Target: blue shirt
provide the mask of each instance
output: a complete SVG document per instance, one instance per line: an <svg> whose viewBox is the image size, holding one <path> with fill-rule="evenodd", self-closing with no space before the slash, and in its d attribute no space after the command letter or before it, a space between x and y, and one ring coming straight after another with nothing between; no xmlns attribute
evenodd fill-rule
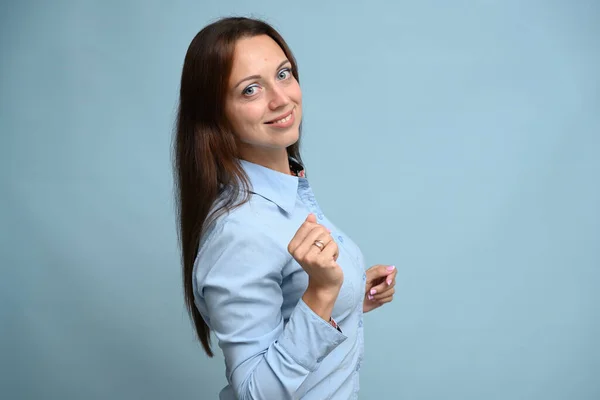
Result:
<svg viewBox="0 0 600 400"><path fill-rule="evenodd" d="M354 399L358 397L360 367L363 354L363 303L366 279L363 254L354 242L331 222L322 212L306 178L281 173L241 159L242 166L250 178L251 200L217 220L202 238L194 269L194 289L196 306L215 336L225 357L227 385L220 393L220 400L247 399L275 400L292 399L318 400L331 399ZM310 212L315 214L319 223L329 228L339 248L338 263L344 271L344 281L331 316L340 326L342 333L313 312L301 298L307 287L309 277L287 250L287 246Z"/></svg>

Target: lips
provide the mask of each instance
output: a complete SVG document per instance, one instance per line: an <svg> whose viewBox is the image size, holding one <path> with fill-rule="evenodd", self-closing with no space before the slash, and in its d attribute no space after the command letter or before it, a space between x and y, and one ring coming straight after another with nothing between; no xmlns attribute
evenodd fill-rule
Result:
<svg viewBox="0 0 600 400"><path fill-rule="evenodd" d="M273 124L277 122L285 122L285 119L290 116L293 111L293 109L288 112L285 113L274 119L264 123L267 124Z"/></svg>

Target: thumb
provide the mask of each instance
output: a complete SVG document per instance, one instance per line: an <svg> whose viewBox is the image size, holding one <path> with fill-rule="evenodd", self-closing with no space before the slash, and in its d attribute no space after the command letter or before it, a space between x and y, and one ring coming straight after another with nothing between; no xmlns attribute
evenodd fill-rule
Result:
<svg viewBox="0 0 600 400"><path fill-rule="evenodd" d="M385 277L394 271L395 267L396 266L390 265L376 265L372 267L366 272L371 272L370 276L368 277L371 279L375 279Z"/></svg>
<svg viewBox="0 0 600 400"><path fill-rule="evenodd" d="M315 223L317 222L316 217L313 213L311 213L307 216L306 221L308 222Z"/></svg>

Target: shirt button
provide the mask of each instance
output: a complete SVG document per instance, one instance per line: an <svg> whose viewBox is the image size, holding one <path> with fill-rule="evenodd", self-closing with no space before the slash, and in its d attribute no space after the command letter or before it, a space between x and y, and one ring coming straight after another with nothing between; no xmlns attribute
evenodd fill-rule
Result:
<svg viewBox="0 0 600 400"><path fill-rule="evenodd" d="M359 322L358 326L361 327L363 326L363 322L362 318Z"/></svg>
<svg viewBox="0 0 600 400"><path fill-rule="evenodd" d="M318 215L318 219L321 220L323 219L324 215L320 213Z"/></svg>
<svg viewBox="0 0 600 400"><path fill-rule="evenodd" d="M344 241L342 236L338 236L338 239L342 244Z"/></svg>
<svg viewBox="0 0 600 400"><path fill-rule="evenodd" d="M367 273L363 272L363 276L362 277L363 281L366 281L366 274Z"/></svg>

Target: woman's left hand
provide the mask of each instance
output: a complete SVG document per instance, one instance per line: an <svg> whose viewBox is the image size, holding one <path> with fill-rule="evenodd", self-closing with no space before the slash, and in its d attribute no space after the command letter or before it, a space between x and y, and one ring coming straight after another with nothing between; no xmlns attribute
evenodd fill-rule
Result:
<svg viewBox="0 0 600 400"><path fill-rule="evenodd" d="M394 266L382 265L374 265L366 271L366 288L363 306L363 312L365 313L373 310L383 305L384 304L392 301L395 291L394 287L397 270Z"/></svg>

